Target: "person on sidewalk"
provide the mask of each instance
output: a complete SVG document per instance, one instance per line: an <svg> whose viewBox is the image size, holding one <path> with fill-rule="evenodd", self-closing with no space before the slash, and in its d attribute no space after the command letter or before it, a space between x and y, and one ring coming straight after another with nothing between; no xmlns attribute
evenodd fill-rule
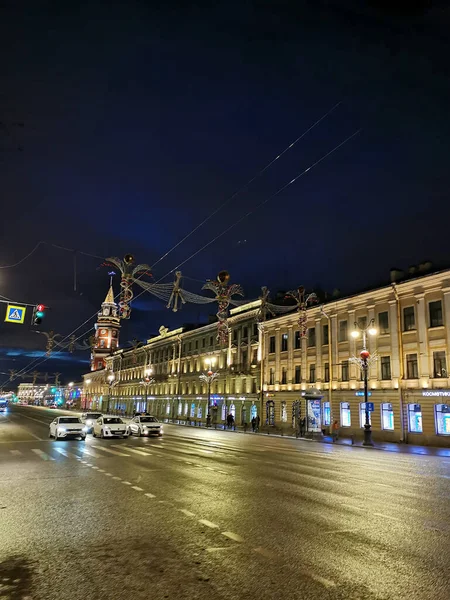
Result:
<svg viewBox="0 0 450 600"><path fill-rule="evenodd" d="M300 421L300 437L304 437L305 433L306 425L306 417L303 417Z"/></svg>
<svg viewBox="0 0 450 600"><path fill-rule="evenodd" d="M339 434L339 426L337 420L334 420L333 424L332 425L332 435L333 443L337 442Z"/></svg>
<svg viewBox="0 0 450 600"><path fill-rule="evenodd" d="M258 414L256 417L256 432L258 432L260 427L260 417Z"/></svg>
<svg viewBox="0 0 450 600"><path fill-rule="evenodd" d="M254 416L251 420L252 430L254 433L256 430L256 426L257 422L255 417Z"/></svg>

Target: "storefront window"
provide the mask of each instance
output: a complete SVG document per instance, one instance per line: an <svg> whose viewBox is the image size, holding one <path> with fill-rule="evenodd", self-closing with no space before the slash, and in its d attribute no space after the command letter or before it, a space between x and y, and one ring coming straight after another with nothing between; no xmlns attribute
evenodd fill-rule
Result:
<svg viewBox="0 0 450 600"><path fill-rule="evenodd" d="M187 417L188 411L188 403L185 403L184 408L184 415L186 415Z"/></svg>
<svg viewBox="0 0 450 600"><path fill-rule="evenodd" d="M221 417L222 421L225 421L227 416L227 408L226 404L222 404L221 411Z"/></svg>
<svg viewBox="0 0 450 600"><path fill-rule="evenodd" d="M438 435L450 435L450 405L442 404L436 404L435 408L436 430Z"/></svg>
<svg viewBox="0 0 450 600"><path fill-rule="evenodd" d="M383 430L394 430L394 414L391 403L382 403L381 408L381 418L382 416L381 422Z"/></svg>
<svg viewBox="0 0 450 600"><path fill-rule="evenodd" d="M413 433L422 433L423 431L422 419L421 404L408 404L408 417L409 431Z"/></svg>
<svg viewBox="0 0 450 600"><path fill-rule="evenodd" d="M235 418L236 416L236 409L234 404L231 404L229 410L230 414Z"/></svg>
<svg viewBox="0 0 450 600"><path fill-rule="evenodd" d="M202 417L202 407L200 404L198 407L197 414L197 418L201 419Z"/></svg>
<svg viewBox="0 0 450 600"><path fill-rule="evenodd" d="M360 403L360 426L362 429L365 425L366 421L366 404L364 403ZM369 423L371 426L371 412L369 412Z"/></svg>
<svg viewBox="0 0 450 600"><path fill-rule="evenodd" d="M171 401L167 402L166 409L166 414L169 415L170 413L170 402Z"/></svg>
<svg viewBox="0 0 450 600"><path fill-rule="evenodd" d="M341 405L341 426L344 427L350 427L351 425L351 417L350 404L346 402L342 402Z"/></svg>
<svg viewBox="0 0 450 600"><path fill-rule="evenodd" d="M257 407L256 405L252 405L251 407L250 414L250 419L256 418L257 416Z"/></svg>
<svg viewBox="0 0 450 600"><path fill-rule="evenodd" d="M324 426L328 426L331 425L331 416L330 403L328 402L323 402L322 409L322 422Z"/></svg>
<svg viewBox="0 0 450 600"><path fill-rule="evenodd" d="M193 418L195 417L195 403L193 403L191 404L190 417Z"/></svg>
<svg viewBox="0 0 450 600"><path fill-rule="evenodd" d="M287 408L286 401L282 401L281 404L281 421L283 422L287 422Z"/></svg>
<svg viewBox="0 0 450 600"><path fill-rule="evenodd" d="M182 413L183 406L182 402L179 402L178 405L178 414L179 416L183 414Z"/></svg>

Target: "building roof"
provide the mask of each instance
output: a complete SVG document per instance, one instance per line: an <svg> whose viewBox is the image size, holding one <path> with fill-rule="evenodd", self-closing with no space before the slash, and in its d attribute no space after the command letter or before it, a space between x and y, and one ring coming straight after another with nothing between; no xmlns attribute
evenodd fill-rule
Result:
<svg viewBox="0 0 450 600"><path fill-rule="evenodd" d="M104 301L103 304L115 304L114 299L114 294L112 285L111 285L106 296Z"/></svg>

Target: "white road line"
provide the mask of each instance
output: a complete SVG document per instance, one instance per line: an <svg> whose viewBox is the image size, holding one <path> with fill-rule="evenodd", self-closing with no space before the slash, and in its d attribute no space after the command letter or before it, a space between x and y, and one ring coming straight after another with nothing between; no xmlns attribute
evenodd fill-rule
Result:
<svg viewBox="0 0 450 600"><path fill-rule="evenodd" d="M127 481L123 481L121 482L125 485L130 485L131 487L131 483Z"/></svg>
<svg viewBox="0 0 450 600"><path fill-rule="evenodd" d="M148 456L149 454L146 452L132 448L131 449L128 445L127 448L127 452L131 452L136 454L144 456ZM117 448L121 448L124 446L118 445L112 445L112 447Z"/></svg>
<svg viewBox="0 0 450 600"><path fill-rule="evenodd" d="M60 448L56 447L54 449L59 453L68 458L69 456L69 454L64 450Z"/></svg>
<svg viewBox="0 0 450 600"><path fill-rule="evenodd" d="M98 469L98 472L103 473L105 473L105 470L101 469Z"/></svg>
<svg viewBox="0 0 450 600"><path fill-rule="evenodd" d="M325 578L310 571L305 569L300 569L299 572L308 577L321 584L328 589L331 588L336 587L336 583L333 581Z"/></svg>
<svg viewBox="0 0 450 600"><path fill-rule="evenodd" d="M179 512L183 513L186 516L191 517L195 517L195 514L185 509L179 509Z"/></svg>
<svg viewBox="0 0 450 600"><path fill-rule="evenodd" d="M223 474L228 475L228 473L224 471L220 470L216 470L216 472Z"/></svg>
<svg viewBox="0 0 450 600"><path fill-rule="evenodd" d="M215 471L216 471L216 469L212 467L206 466L208 467L205 467L206 470Z"/></svg>
<svg viewBox="0 0 450 600"><path fill-rule="evenodd" d="M218 530L219 526L218 525L207 520L202 519L198 521L198 522L210 528L215 529L217 528Z"/></svg>
<svg viewBox="0 0 450 600"><path fill-rule="evenodd" d="M125 456L127 457L131 455L127 454L106 448L101 446L93 445L92 446L92 447L105 452L115 455L121 456Z"/></svg>
<svg viewBox="0 0 450 600"><path fill-rule="evenodd" d="M332 534L351 533L359 531L361 531L360 529L356 528L350 528L346 529L339 529L327 531L323 531L322 533L327 535Z"/></svg>
<svg viewBox="0 0 450 600"><path fill-rule="evenodd" d="M112 474L108 472L103 473L107 476L111 476L112 478Z"/></svg>
<svg viewBox="0 0 450 600"><path fill-rule="evenodd" d="M141 491L139 492L143 491L143 489L137 486L132 486L132 490L133 489L137 491Z"/></svg>
<svg viewBox="0 0 450 600"><path fill-rule="evenodd" d="M97 466L92 466L91 468L95 470L98 470L100 468Z"/></svg>
<svg viewBox="0 0 450 600"><path fill-rule="evenodd" d="M380 513L373 513L372 512L373 516L377 516L385 519L389 519L394 521L401 522L403 521L403 519L389 515Z"/></svg>
<svg viewBox="0 0 450 600"><path fill-rule="evenodd" d="M117 476L113 476L113 480L121 480L121 478Z"/></svg>
<svg viewBox="0 0 450 600"><path fill-rule="evenodd" d="M147 497L151 498L155 498L156 496L150 493L145 493L144 495Z"/></svg>
<svg viewBox="0 0 450 600"><path fill-rule="evenodd" d="M54 461L55 459L39 449L32 449L32 453L33 452L39 456L42 460L49 461Z"/></svg>
<svg viewBox="0 0 450 600"><path fill-rule="evenodd" d="M21 451L17 450L10 450L11 454L12 454L16 456L23 456L23 453Z"/></svg>
<svg viewBox="0 0 450 600"><path fill-rule="evenodd" d="M240 536L239 535L232 532L222 532L222 535L228 538L237 542L244 542L244 539Z"/></svg>

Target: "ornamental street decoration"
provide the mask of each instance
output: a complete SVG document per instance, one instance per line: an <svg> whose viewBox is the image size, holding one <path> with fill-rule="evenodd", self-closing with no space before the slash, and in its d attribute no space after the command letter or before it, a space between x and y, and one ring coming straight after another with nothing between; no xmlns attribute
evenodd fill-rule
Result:
<svg viewBox="0 0 450 600"><path fill-rule="evenodd" d="M228 343L229 330L227 318L230 303L235 304L232 297L236 295L244 296L242 288L239 284L233 284L229 285L230 275L227 271L223 270L217 275L217 279L208 281L201 289L210 290L215 293L215 299L218 304L218 311L216 315L218 319L217 330L217 340L223 345Z"/></svg>
<svg viewBox="0 0 450 600"><path fill-rule="evenodd" d="M115 257L110 257L106 259L105 266L115 266L120 270L121 276L121 290L119 304L119 311L121 319L129 319L131 315L131 302L133 297L132 284L138 281L137 277L140 277L145 274L151 276L150 267L146 264L139 264L135 266L135 257L131 254L126 254L123 259Z"/></svg>
<svg viewBox="0 0 450 600"><path fill-rule="evenodd" d="M296 306L299 317L298 322L300 330L300 337L302 338L306 337L307 331L307 309L309 305L314 304L318 302L318 297L314 292L306 294L305 288L302 286L294 290L289 291L286 295L286 298L292 298L296 302Z"/></svg>

